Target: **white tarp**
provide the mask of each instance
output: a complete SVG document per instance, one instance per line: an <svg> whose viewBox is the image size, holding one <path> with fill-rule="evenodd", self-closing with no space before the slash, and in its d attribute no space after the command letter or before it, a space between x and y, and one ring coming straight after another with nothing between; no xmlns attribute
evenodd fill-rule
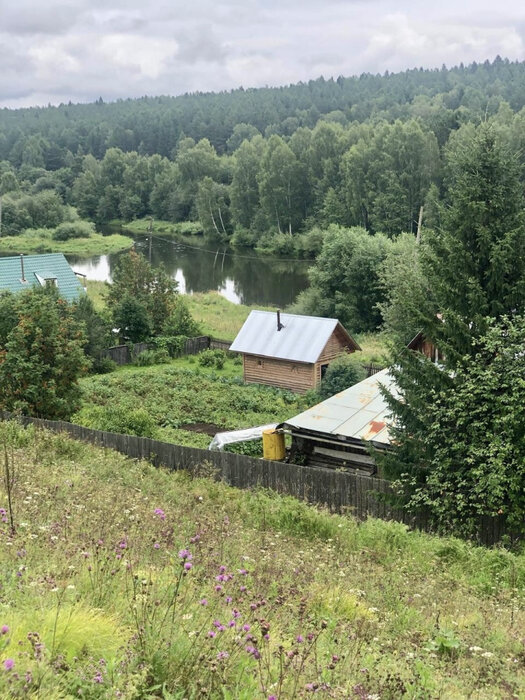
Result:
<svg viewBox="0 0 525 700"><path fill-rule="evenodd" d="M218 433L215 435L208 448L210 450L223 450L225 445L233 443L255 440L262 438L262 435L265 430L275 429L278 423L274 423L240 430Z"/></svg>

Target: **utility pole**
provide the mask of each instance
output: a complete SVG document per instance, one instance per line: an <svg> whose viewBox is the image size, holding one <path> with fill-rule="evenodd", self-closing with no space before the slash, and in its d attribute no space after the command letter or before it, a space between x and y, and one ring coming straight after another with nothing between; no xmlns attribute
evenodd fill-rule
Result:
<svg viewBox="0 0 525 700"><path fill-rule="evenodd" d="M421 240L421 232L423 216L423 211L424 207L422 205L420 208L418 221L416 239L417 243L420 244Z"/></svg>
<svg viewBox="0 0 525 700"><path fill-rule="evenodd" d="M2 220L2 199L0 195L0 236L1 238Z"/></svg>

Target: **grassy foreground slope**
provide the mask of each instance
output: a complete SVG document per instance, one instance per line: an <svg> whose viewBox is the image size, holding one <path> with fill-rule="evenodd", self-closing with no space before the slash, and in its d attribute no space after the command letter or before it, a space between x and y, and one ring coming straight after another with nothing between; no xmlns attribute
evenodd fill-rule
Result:
<svg viewBox="0 0 525 700"><path fill-rule="evenodd" d="M482 550L461 542L408 532L403 526L372 520L362 523L265 492L242 492L194 474L172 473L58 436L1 422L0 436L15 476L12 497L15 531L10 533L8 512L1 519L0 697L77 698L217 698L233 700L308 698L442 698L525 698L524 598L525 558L502 551ZM2 485L2 506L7 512L7 499Z"/></svg>

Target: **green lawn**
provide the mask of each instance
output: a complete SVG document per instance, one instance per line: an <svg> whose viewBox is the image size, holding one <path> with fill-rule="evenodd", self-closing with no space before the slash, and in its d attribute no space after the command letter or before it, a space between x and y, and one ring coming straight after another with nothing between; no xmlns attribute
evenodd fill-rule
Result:
<svg viewBox="0 0 525 700"><path fill-rule="evenodd" d="M0 698L90 698L230 700L360 699L497 700L525 697L524 605L525 557L408 531L403 525L372 520L362 523L263 490L240 491L197 475L155 469L151 465L56 435L3 423L0 433L15 479L11 495L14 530L10 530L9 513L3 482L1 494L5 513L0 520L2 588L0 619Z"/></svg>

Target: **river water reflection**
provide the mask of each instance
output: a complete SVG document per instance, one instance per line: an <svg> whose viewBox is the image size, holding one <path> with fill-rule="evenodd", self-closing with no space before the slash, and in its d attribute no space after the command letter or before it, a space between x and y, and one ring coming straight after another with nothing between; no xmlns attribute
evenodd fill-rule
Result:
<svg viewBox="0 0 525 700"><path fill-rule="evenodd" d="M292 303L300 291L308 286L307 270L310 264L306 261L290 261L258 257L251 251L235 252L221 244L209 242L202 248L185 243L153 237L151 249L151 260L153 267L163 263L168 273L179 282L179 291L187 294L216 290L232 302L250 305L270 305L284 307ZM92 280L111 281L113 270L121 253L80 259L73 256L66 256L75 271L82 273ZM135 249L149 257L149 243L146 237L135 238Z"/></svg>

